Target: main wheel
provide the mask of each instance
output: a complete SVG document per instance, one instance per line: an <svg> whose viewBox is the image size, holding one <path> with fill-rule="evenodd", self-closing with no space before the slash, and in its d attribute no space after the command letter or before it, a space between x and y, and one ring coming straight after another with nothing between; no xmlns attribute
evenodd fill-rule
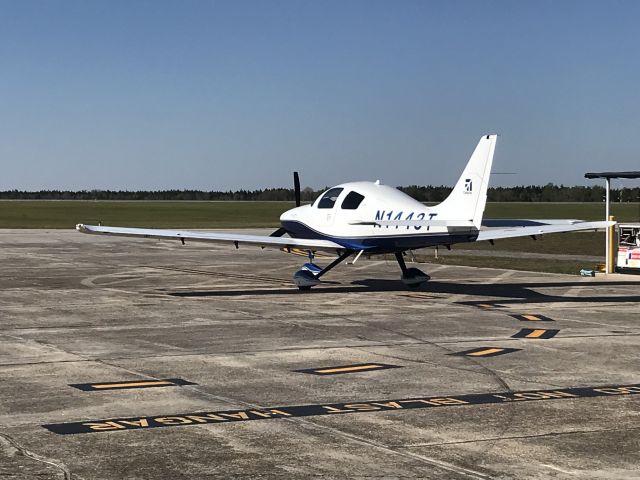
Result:
<svg viewBox="0 0 640 480"><path fill-rule="evenodd" d="M430 279L429 275L416 268L408 268L405 272L401 277L402 282L410 289L416 289L426 282Z"/></svg>

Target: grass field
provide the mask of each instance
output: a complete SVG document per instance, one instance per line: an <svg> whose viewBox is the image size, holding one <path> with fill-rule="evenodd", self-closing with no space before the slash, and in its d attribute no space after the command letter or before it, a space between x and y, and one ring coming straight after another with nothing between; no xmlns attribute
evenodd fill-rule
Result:
<svg viewBox="0 0 640 480"><path fill-rule="evenodd" d="M269 227L279 225L279 217L282 212L294 206L292 202L232 202L146 201L0 201L0 228L74 228L77 223L129 226L160 228L167 227L200 229L213 228Z"/></svg>
<svg viewBox="0 0 640 480"><path fill-rule="evenodd" d="M72 228L79 223L147 227L209 228L274 227L279 225L279 217L282 212L293 207L292 202L255 202L123 201L0 201L0 228ZM604 216L604 205L599 203L488 203L485 214L486 218L575 218L587 220L601 220ZM638 221L640 217L640 204L612 204L612 213L621 221Z"/></svg>
<svg viewBox="0 0 640 480"><path fill-rule="evenodd" d="M26 228L71 229L78 223L164 228L172 227L197 229L216 228L278 227L280 214L293 206L292 202L231 202L99 201L0 201L0 228ZM434 259L432 249L423 250L418 257L432 263L478 266L564 273L576 273L582 268L593 268L595 263L586 257L604 256L604 235L589 233L569 233L544 236L535 241L528 237L497 241L493 246L486 242L454 245L452 254ZM588 220L601 220L604 216L604 205L600 203L488 203L485 218L574 218ZM640 220L640 204L612 204L612 213L619 221L636 222ZM497 254L493 256L485 251L503 252L526 252L549 255L547 258L506 258ZM483 250L483 256L455 255L456 250ZM586 259L561 259L562 254L579 255Z"/></svg>

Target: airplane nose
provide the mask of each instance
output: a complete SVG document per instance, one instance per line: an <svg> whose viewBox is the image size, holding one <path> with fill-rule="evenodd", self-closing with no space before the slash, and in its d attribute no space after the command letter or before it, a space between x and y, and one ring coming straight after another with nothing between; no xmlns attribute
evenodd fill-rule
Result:
<svg viewBox="0 0 640 480"><path fill-rule="evenodd" d="M297 207L286 211L281 214L280 219L281 222L286 221L290 221L296 219L298 216L298 211L300 207Z"/></svg>
<svg viewBox="0 0 640 480"><path fill-rule="evenodd" d="M287 211L283 212L280 217L280 220L281 222L290 220L291 219L290 210Z"/></svg>

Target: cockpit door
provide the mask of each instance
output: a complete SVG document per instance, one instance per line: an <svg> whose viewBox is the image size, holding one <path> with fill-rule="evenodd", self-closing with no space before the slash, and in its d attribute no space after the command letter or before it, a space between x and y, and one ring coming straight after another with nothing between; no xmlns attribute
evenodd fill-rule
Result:
<svg viewBox="0 0 640 480"><path fill-rule="evenodd" d="M320 218L324 226L330 226L334 223L337 210L338 199L343 191L343 188L332 188L323 195L319 201L317 206Z"/></svg>

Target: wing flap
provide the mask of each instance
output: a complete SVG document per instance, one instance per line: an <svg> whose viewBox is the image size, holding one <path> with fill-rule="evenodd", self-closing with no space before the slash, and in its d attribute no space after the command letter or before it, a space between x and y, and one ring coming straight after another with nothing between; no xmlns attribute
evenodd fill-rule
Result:
<svg viewBox="0 0 640 480"><path fill-rule="evenodd" d="M335 252L336 249L343 249L344 247L337 243L328 240L318 239L303 239L284 237L277 237L239 234L227 232L213 232L177 230L136 228L101 226L78 224L75 228L82 233L145 238L181 240L221 243L256 245L256 246L280 248L287 247L330 251Z"/></svg>

